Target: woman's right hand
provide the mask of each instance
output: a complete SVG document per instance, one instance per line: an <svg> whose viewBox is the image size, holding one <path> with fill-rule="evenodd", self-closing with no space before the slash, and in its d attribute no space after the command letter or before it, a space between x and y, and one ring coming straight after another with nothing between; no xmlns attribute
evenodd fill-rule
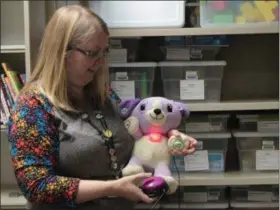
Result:
<svg viewBox="0 0 280 210"><path fill-rule="evenodd" d="M151 203L155 200L145 195L139 187L139 184L145 179L151 176L153 174L149 173L141 173L139 174L128 176L126 176L114 181L114 185L113 188L117 196L126 198L127 199L135 201L141 201L147 203Z"/></svg>

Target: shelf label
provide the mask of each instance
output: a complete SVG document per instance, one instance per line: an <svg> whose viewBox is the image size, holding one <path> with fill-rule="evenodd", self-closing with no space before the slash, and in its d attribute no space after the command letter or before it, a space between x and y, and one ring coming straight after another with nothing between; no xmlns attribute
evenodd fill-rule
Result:
<svg viewBox="0 0 280 210"><path fill-rule="evenodd" d="M128 80L127 72L116 72L116 80Z"/></svg>
<svg viewBox="0 0 280 210"><path fill-rule="evenodd" d="M180 80L180 99L183 100L204 100L205 95L204 90L205 89L204 80Z"/></svg>
<svg viewBox="0 0 280 210"><path fill-rule="evenodd" d="M262 149L265 150L274 150L275 149L274 142L275 141L269 140L263 140L262 143Z"/></svg>
<svg viewBox="0 0 280 210"><path fill-rule="evenodd" d="M256 170L278 170L279 168L279 150L257 150L256 153Z"/></svg>
<svg viewBox="0 0 280 210"><path fill-rule="evenodd" d="M220 192L219 192L211 191L213 192L208 192L207 198L208 196L208 201L218 201L220 196Z"/></svg>
<svg viewBox="0 0 280 210"><path fill-rule="evenodd" d="M184 192L184 199L183 197L184 202L194 203L195 202L199 203L206 202L208 201L207 192Z"/></svg>
<svg viewBox="0 0 280 210"><path fill-rule="evenodd" d="M198 80L198 73L195 71L186 71L185 76L186 74L185 78L186 76L186 80Z"/></svg>
<svg viewBox="0 0 280 210"><path fill-rule="evenodd" d="M184 157L185 167L185 171L200 171L209 170L209 166L208 151L206 150L197 150L192 154Z"/></svg>
<svg viewBox="0 0 280 210"><path fill-rule="evenodd" d="M272 196L273 196L272 192L262 191L248 191L248 198L247 196L248 201L256 201L271 202L272 200Z"/></svg>
<svg viewBox="0 0 280 210"><path fill-rule="evenodd" d="M135 98L135 85L134 81L112 81L111 84L112 89L116 92L116 93L122 100L126 99L130 99Z"/></svg>
<svg viewBox="0 0 280 210"><path fill-rule="evenodd" d="M122 40L118 39L110 39L109 44L110 44L110 48L113 48L118 49L122 48Z"/></svg>

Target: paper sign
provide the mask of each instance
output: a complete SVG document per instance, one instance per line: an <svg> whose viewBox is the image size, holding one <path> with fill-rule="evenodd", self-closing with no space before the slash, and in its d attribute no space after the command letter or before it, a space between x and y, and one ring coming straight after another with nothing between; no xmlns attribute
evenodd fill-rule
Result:
<svg viewBox="0 0 280 210"><path fill-rule="evenodd" d="M135 85L134 81L112 81L111 83L111 87L122 100L126 99L130 99L135 98Z"/></svg>
<svg viewBox="0 0 280 210"><path fill-rule="evenodd" d="M256 170L278 170L279 168L279 150L257 150L256 153Z"/></svg>
<svg viewBox="0 0 280 210"><path fill-rule="evenodd" d="M185 171L200 171L209 170L209 166L208 151L206 150L200 150L202 151L197 150L196 152L191 155L186 156L184 157L185 165Z"/></svg>
<svg viewBox="0 0 280 210"><path fill-rule="evenodd" d="M180 80L180 99L183 100L204 100L205 95L204 90L205 89L204 84L204 80Z"/></svg>

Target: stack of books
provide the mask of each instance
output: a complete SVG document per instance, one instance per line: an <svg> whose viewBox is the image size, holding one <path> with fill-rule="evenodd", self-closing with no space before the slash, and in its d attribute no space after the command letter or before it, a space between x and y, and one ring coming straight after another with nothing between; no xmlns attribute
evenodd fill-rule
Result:
<svg viewBox="0 0 280 210"><path fill-rule="evenodd" d="M0 103L1 119L0 117L1 125L6 124L8 120L8 118L10 114L17 96L25 84L26 82L25 74L20 74L16 71L12 69L10 65L6 63L2 63L1 65L4 73L1 74L0 81Z"/></svg>

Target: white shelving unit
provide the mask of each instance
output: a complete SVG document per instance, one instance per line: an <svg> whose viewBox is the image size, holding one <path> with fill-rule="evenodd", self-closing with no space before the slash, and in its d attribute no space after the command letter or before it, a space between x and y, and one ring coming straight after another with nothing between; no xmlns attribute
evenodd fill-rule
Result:
<svg viewBox="0 0 280 210"><path fill-rule="evenodd" d="M45 13L45 2L41 1L1 1L1 54L0 59L2 60L4 56L8 56L16 63L18 58L13 58L13 55L19 53L23 53L25 58L25 66L21 66L22 69L23 67L28 78L30 72L33 67L36 55L37 54L46 20Z"/></svg>
<svg viewBox="0 0 280 210"><path fill-rule="evenodd" d="M241 26L217 28L176 28L169 29L165 28L161 29L110 29L110 38L130 38L154 36L183 36L206 35L230 35L235 37L232 45L221 50L221 54L227 61L228 65L225 70L226 74L224 78L223 90L225 100L219 103L192 103L188 104L191 112L214 111L279 110L279 100L275 99L278 94L279 78L279 72L276 65L279 63L278 41L279 30L278 23L272 23L268 24L260 24L253 26ZM65 5L65 1L1 1L1 52L0 57L1 61L7 59L15 69L23 68L26 73L28 78L34 63L46 21L59 6ZM206 173L187 174L180 173L180 184L183 186L203 186L242 185L279 184L279 173L254 173L228 172L224 174ZM5 161L8 157L7 146L1 146L1 159L1 175L5 172L7 179L1 181L1 209L24 209L25 202L24 198L12 198L7 195L11 192L18 191L16 185L9 167L10 162ZM1 142L5 136L6 127L1 125ZM164 205L164 208L177 209L176 204ZM250 54L244 56L246 51ZM138 208L146 207L139 205ZM215 209L220 209L216 205ZM80 2L76 1L70 4Z"/></svg>
<svg viewBox="0 0 280 210"><path fill-rule="evenodd" d="M155 29L110 29L110 37L115 38L141 37L152 36L185 36L208 35L240 35L245 34L243 35L252 34L274 34L279 33L278 24L276 23L267 23L263 24L258 24L258 26L242 26L242 25L231 27L224 27L220 28L216 27L206 28L177 28L173 29L169 28Z"/></svg>

